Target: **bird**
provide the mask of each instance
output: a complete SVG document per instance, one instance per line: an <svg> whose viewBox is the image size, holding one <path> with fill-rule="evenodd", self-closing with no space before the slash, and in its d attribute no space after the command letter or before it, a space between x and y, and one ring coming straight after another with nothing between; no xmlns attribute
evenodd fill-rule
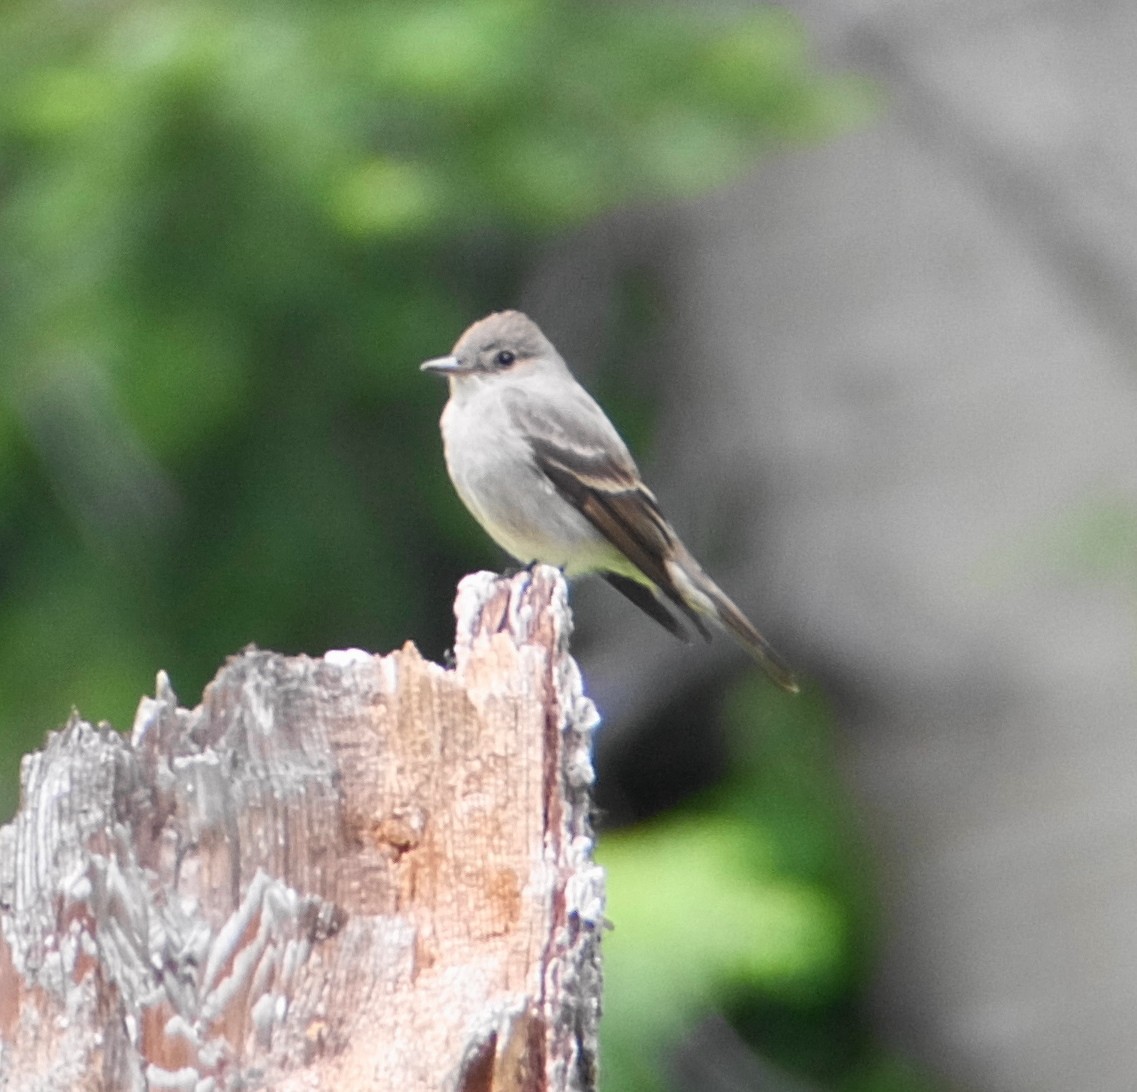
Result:
<svg viewBox="0 0 1137 1092"><path fill-rule="evenodd" d="M628 447L600 406L574 377L564 359L534 321L518 310L503 310L472 323L460 336L449 355L423 361L420 370L447 378L450 392L440 420L446 469L461 500L491 538L521 564L546 563L560 568L567 577L596 573L667 630L684 641L690 637L674 611L708 641L708 621L731 634L782 690L795 694L801 689L793 671L738 607L705 572L664 515L655 494L645 485Z"/></svg>

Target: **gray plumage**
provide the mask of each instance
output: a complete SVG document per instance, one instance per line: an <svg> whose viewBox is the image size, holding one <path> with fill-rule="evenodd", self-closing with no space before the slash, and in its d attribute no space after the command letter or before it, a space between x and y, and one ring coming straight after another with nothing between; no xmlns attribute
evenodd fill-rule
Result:
<svg viewBox="0 0 1137 1092"><path fill-rule="evenodd" d="M499 545L522 563L538 561L558 566L571 576L595 571L677 636L684 631L667 606L676 607L701 634L708 635L703 619L712 619L733 634L779 686L793 693L799 689L791 671L740 610L704 572L663 515L653 494L643 483L630 452L604 412L576 380L555 348L528 317L517 311L501 311L475 323L463 333L449 356L427 361L421 368L448 377L451 395L440 419L446 464L458 494L479 523Z"/></svg>

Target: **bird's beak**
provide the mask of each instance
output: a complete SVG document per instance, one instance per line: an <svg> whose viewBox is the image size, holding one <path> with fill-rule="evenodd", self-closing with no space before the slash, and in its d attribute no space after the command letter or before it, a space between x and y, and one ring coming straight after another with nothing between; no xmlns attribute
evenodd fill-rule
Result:
<svg viewBox="0 0 1137 1092"><path fill-rule="evenodd" d="M468 370L457 356L451 355L428 360L422 363L420 367L421 371L447 376L461 373Z"/></svg>

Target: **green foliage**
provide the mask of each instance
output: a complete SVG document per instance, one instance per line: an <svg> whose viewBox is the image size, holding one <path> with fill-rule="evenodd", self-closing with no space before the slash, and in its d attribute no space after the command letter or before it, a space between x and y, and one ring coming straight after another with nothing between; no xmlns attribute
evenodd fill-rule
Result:
<svg viewBox="0 0 1137 1092"><path fill-rule="evenodd" d="M704 815L685 816L603 839L600 857L609 874L609 912L616 925L604 944L606 986L602 1054L606 1085L629 1091L659 1087L667 1048L689 1021L714 1008L724 992L753 989L792 998L831 994L842 967L846 928L840 906L821 888L797 881L776 866L777 849L768 833L713 811Z"/></svg>
<svg viewBox="0 0 1137 1092"><path fill-rule="evenodd" d="M1137 574L1137 514L1130 499L1117 496L1095 496L1075 507L1054 524L1048 526L1048 540L1043 547L1044 556L1054 559L1064 570L1099 580L1122 579L1127 587L1133 588Z"/></svg>
<svg viewBox="0 0 1137 1092"><path fill-rule="evenodd" d="M604 939L605 1015L601 1027L604 1086L627 1092L665 1092L667 1060L680 1035L702 1014L720 1010L778 1070L802 1075L811 1087L856 1092L932 1092L940 1085L876 1047L861 1008L860 985L868 968L867 948L872 929L870 887L872 879L830 755L831 717L811 691L796 699L776 692L754 672L730 690L721 713L731 758L729 778L696 806L647 826L603 837L599 856L608 873L608 914L615 926Z"/></svg>
<svg viewBox="0 0 1137 1092"><path fill-rule="evenodd" d="M605 940L606 1018L602 1025L602 1056L607 1084L628 1092L661 1090L668 1047L696 1015L715 1008L725 1009L779 1065L839 1085L857 1080L859 1089L920 1089L919 1084L873 1084L872 1048L850 1005L863 963L868 875L828 752L830 729L828 711L810 692L797 699L773 692L765 680L752 673L731 690L722 712L731 754L731 777L691 812L601 840L601 860L609 872L609 914L616 926Z"/></svg>

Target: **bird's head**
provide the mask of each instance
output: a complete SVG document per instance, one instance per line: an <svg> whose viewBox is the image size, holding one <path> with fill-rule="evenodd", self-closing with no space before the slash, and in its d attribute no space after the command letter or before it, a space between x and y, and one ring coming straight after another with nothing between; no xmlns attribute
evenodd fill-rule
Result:
<svg viewBox="0 0 1137 1092"><path fill-rule="evenodd" d="M456 343L450 355L424 361L421 370L449 378L452 388L472 382L479 384L508 375L518 377L550 370L563 370L565 366L555 349L536 324L522 312L509 310L493 313L469 326Z"/></svg>

